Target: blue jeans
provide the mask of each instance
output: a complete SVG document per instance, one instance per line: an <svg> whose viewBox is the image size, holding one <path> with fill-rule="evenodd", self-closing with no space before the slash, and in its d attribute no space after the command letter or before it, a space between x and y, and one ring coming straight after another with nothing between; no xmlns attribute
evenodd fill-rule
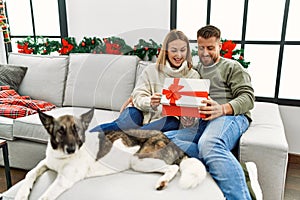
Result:
<svg viewBox="0 0 300 200"><path fill-rule="evenodd" d="M240 164L231 151L238 143L241 136L247 129L249 126L249 120L243 115L236 116L223 116L210 121L199 120L199 126L166 132L165 135L170 139L190 156L200 159L205 165L208 171L212 176L222 191L227 200L251 200L250 194L246 183L244 173Z"/></svg>
<svg viewBox="0 0 300 200"><path fill-rule="evenodd" d="M145 125L143 125L143 112L138 109L134 107L127 107L120 115L115 121L109 123L101 124L97 126L90 130L90 132L111 131L116 131L132 129L156 130L159 130L163 132L172 130L176 130L178 129L180 124L179 120L175 117L171 116L164 117L160 119Z"/></svg>

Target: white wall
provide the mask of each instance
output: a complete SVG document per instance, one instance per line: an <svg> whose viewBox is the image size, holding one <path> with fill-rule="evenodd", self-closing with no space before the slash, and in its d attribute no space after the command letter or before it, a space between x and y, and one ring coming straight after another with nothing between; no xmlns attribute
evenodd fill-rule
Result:
<svg viewBox="0 0 300 200"><path fill-rule="evenodd" d="M131 0L127 1L121 0L87 0L83 1L79 0L66 0L69 36L75 37L77 42L78 41L82 40L84 36L91 37L95 36L100 38L112 36L118 36L124 39L127 44L132 45L136 44L140 38L147 40L151 38L155 41L161 43L164 37L169 30L170 24L170 0Z"/></svg>

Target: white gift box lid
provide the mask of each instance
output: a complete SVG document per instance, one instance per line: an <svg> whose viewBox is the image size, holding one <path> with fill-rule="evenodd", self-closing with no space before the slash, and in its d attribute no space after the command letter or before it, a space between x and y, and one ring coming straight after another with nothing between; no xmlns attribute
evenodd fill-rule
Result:
<svg viewBox="0 0 300 200"><path fill-rule="evenodd" d="M163 91L170 91L170 86L175 83L175 85L182 86L184 86L182 88L178 90L178 94L181 95L179 99L175 100L175 104L178 106L193 107L203 106L206 105L200 102L203 100L208 98L204 96L193 96L185 95L185 92L194 92L194 95L196 95L196 92L202 92L207 94L208 95L209 94L210 80L208 79L197 79L177 78L166 78L164 82L164 86L162 90L162 93L161 104L164 105L171 105L170 103L170 99L168 99L166 95L163 94L164 93Z"/></svg>

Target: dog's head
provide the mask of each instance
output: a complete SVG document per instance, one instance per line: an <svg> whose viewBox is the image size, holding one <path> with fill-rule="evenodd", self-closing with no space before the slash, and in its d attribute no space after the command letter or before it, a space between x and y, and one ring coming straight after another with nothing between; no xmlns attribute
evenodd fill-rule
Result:
<svg viewBox="0 0 300 200"><path fill-rule="evenodd" d="M82 145L85 141L85 133L93 117L94 112L94 108L83 114L78 118L72 115L65 115L58 117L60 118L55 118L40 111L38 111L40 120L50 136L51 145L53 149L62 151L65 154L72 154L76 152Z"/></svg>

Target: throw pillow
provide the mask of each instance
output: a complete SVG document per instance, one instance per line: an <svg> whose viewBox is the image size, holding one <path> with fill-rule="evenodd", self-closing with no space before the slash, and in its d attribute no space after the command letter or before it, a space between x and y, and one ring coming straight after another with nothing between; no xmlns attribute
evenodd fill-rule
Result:
<svg viewBox="0 0 300 200"><path fill-rule="evenodd" d="M0 64L0 86L9 85L11 89L13 89L17 91L27 71L27 67L21 66L4 64Z"/></svg>

